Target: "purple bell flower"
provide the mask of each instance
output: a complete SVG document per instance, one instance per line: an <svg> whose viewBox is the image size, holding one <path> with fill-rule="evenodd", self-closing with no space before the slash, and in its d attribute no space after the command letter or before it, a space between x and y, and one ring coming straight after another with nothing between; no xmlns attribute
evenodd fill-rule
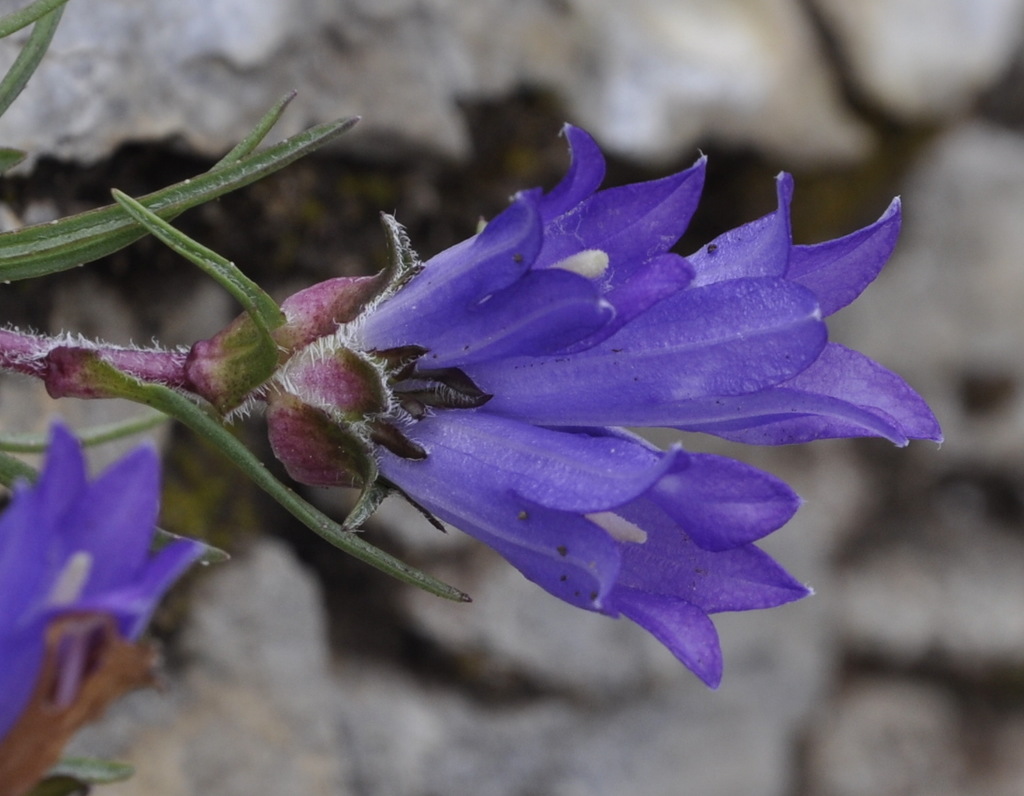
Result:
<svg viewBox="0 0 1024 796"><path fill-rule="evenodd" d="M409 250L402 255L409 269L355 318L291 359L268 392L274 449L297 478L313 472L318 483L352 483L352 446L361 444L382 478L432 513L490 545L532 581L572 605L613 616L626 616L649 630L708 685L717 687L722 673L721 654L710 613L777 606L810 593L752 543L786 523L800 503L785 483L754 468L724 457L656 449L618 426L670 426L757 444L781 444L829 437L882 436L902 446L911 438L942 439L938 424L925 403L902 379L859 353L829 341L824 317L849 303L875 278L893 250L899 226L898 201L874 224L849 236L813 246L793 246L788 213L793 181L778 177L779 210L729 232L687 258L671 252L696 209L704 177L705 161L665 179L598 191L606 166L597 145L584 131L566 126L573 161L566 177L552 192L524 191L477 235L420 264ZM322 382L340 347L355 352L374 375L329 386ZM301 442L289 428L327 428L332 423L347 429L344 445L327 445L325 432ZM349 411L356 399L378 408L359 422ZM332 477L331 449L343 449ZM329 397L332 390L346 396L343 407Z"/></svg>
<svg viewBox="0 0 1024 796"><path fill-rule="evenodd" d="M55 708L71 704L90 667L90 645L95 638L95 616L112 618L120 638L130 641L139 637L162 594L201 553L202 544L186 540L175 541L155 554L150 553L156 526L159 497L159 462L154 449L142 446L113 465L94 481L88 481L80 444L64 426L55 423L44 467L36 485L16 484L10 504L0 517L0 742L29 702L43 667L48 627L57 619L80 618L75 631L65 634L56 664Z"/></svg>

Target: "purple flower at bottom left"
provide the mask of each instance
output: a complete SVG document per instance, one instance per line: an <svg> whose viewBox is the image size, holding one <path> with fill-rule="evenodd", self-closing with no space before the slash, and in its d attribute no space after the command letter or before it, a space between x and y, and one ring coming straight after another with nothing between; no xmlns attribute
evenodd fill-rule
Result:
<svg viewBox="0 0 1024 796"><path fill-rule="evenodd" d="M80 442L63 425L54 424L44 467L36 484L16 483L10 504L0 517L0 743L29 704L46 662L48 629L55 622L75 619L84 632L66 634L56 655L52 699L57 708L72 703L94 664L90 651L97 619L108 622L122 640L133 641L140 636L161 596L202 552L201 543L178 539L155 553L151 552L159 507L160 465L155 449L143 445L118 461L97 478L89 481Z"/></svg>

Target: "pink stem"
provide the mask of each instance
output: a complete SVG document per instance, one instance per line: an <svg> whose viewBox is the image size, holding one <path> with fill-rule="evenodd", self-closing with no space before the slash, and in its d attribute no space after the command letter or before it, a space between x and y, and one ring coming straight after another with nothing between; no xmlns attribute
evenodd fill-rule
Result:
<svg viewBox="0 0 1024 796"><path fill-rule="evenodd" d="M87 341L73 341L26 333L10 329L0 329L0 369L20 373L42 379L46 381L50 372L50 354L56 350L83 349L91 351L119 370L147 382L188 389L190 383L185 372L187 353L167 351L156 349L135 349L108 345Z"/></svg>

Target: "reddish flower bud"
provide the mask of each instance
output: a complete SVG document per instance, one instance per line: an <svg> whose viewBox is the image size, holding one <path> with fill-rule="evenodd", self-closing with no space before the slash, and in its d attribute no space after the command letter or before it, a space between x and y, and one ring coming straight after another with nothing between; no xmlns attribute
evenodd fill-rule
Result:
<svg viewBox="0 0 1024 796"><path fill-rule="evenodd" d="M375 480L377 472L371 446L348 426L343 426L331 418L325 410L304 403L299 397L283 392L274 391L267 396L267 418L269 438L276 458L284 464L290 476L301 483L320 486L350 486L361 487Z"/></svg>
<svg viewBox="0 0 1024 796"><path fill-rule="evenodd" d="M282 303L281 308L287 319L286 323L274 332L275 341L288 351L295 350L335 331L338 325L354 320L369 302L379 294L385 285L382 274L374 276L354 277L339 277L315 284L292 295Z"/></svg>
<svg viewBox="0 0 1024 796"><path fill-rule="evenodd" d="M190 388L209 401L222 412L230 411L242 403L245 397L270 377L278 364L278 350L273 340L265 336L248 314L242 314L215 336L195 343L190 350L185 367Z"/></svg>

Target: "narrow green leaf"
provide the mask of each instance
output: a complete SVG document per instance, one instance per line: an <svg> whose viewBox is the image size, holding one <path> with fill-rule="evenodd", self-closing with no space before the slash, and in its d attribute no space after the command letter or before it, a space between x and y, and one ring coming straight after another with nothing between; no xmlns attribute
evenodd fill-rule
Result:
<svg viewBox="0 0 1024 796"><path fill-rule="evenodd" d="M342 527L348 531L354 531L360 529L389 495L391 491L388 487L381 485L379 481L374 481L363 488L355 505L346 518Z"/></svg>
<svg viewBox="0 0 1024 796"><path fill-rule="evenodd" d="M69 0L36 0L23 8L0 18L0 38L4 38L34 22L48 13L66 4Z"/></svg>
<svg viewBox="0 0 1024 796"><path fill-rule="evenodd" d="M26 796L88 796L91 787L88 783L71 776L61 775L49 776L38 782Z"/></svg>
<svg viewBox="0 0 1024 796"><path fill-rule="evenodd" d="M423 269L423 265L412 246L405 228L391 214L381 213L381 219L386 239L388 258L388 263L382 273L386 294L390 295L406 284Z"/></svg>
<svg viewBox="0 0 1024 796"><path fill-rule="evenodd" d="M256 484L305 525L330 543L362 561L402 581L449 600L467 602L470 598L463 592L413 567L368 543L358 534L346 529L303 499L269 472L263 463L225 428L217 417L184 395L162 385L144 383L119 371L98 358L95 366L107 370L108 384L118 379L119 397L147 405L174 417L215 445Z"/></svg>
<svg viewBox="0 0 1024 796"><path fill-rule="evenodd" d="M22 479L33 483L39 475L35 469L19 459L6 453L0 452L0 483L7 487L11 487L16 480Z"/></svg>
<svg viewBox="0 0 1024 796"><path fill-rule="evenodd" d="M55 273L109 254L128 245L146 234L119 205L110 205L46 224L34 225L0 235L0 281L12 281ZM165 220L173 218L185 210L206 202L261 179L334 140L349 130L359 120L352 118L318 125L275 145L248 155L237 161L140 198L139 202Z"/></svg>
<svg viewBox="0 0 1024 796"><path fill-rule="evenodd" d="M181 536L157 527L154 540L153 549L158 550L176 541L185 540L201 545L202 552L197 560L202 564L213 564L222 563L230 560L230 555L225 551L217 547L208 544L202 540Z"/></svg>
<svg viewBox="0 0 1024 796"><path fill-rule="evenodd" d="M2 115L21 92L38 66L49 46L64 9L62 4L37 20L27 41L6 75L0 83L0 115Z"/></svg>
<svg viewBox="0 0 1024 796"><path fill-rule="evenodd" d="M12 168L25 159L26 155L24 151L6 147L0 147L0 174L1 174Z"/></svg>
<svg viewBox="0 0 1024 796"><path fill-rule="evenodd" d="M263 140L280 118L287 106L293 100L297 93L293 90L275 104L259 121L252 131L240 142L234 147L219 161L215 164L211 170L215 170L236 162L251 153Z"/></svg>
<svg viewBox="0 0 1024 796"><path fill-rule="evenodd" d="M134 773L134 769L131 765L98 759L82 757L65 757L49 772L49 776L67 776L75 778L89 784L107 784L122 781L130 777Z"/></svg>
<svg viewBox="0 0 1024 796"><path fill-rule="evenodd" d="M74 432L85 447L106 443L147 431L169 420L165 413L148 411L143 414L111 423L94 425ZM49 433L0 433L0 450L12 453L44 453L49 443Z"/></svg>
<svg viewBox="0 0 1024 796"><path fill-rule="evenodd" d="M176 229L137 201L114 188L112 195L134 220L144 227L155 237L170 248L196 265L215 280L231 294L251 316L265 336L267 344L277 350L270 332L285 323L285 317L276 303L259 285L247 277L235 264Z"/></svg>

